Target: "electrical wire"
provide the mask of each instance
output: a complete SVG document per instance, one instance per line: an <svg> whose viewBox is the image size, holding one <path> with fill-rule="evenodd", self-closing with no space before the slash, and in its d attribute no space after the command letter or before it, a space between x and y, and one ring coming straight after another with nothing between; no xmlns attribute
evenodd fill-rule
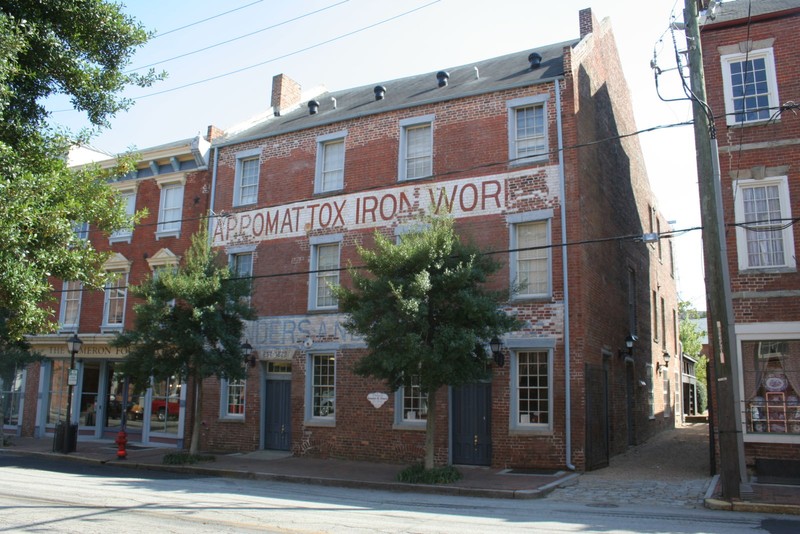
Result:
<svg viewBox="0 0 800 534"><path fill-rule="evenodd" d="M199 53L255 35L311 16L325 11L349 2L349 0L342 0L337 3L300 15L254 31L246 34L242 35L220 42L162 60L145 65L126 71L126 74L158 65Z"/></svg>
<svg viewBox="0 0 800 534"><path fill-rule="evenodd" d="M263 1L264 0L257 0L251 3L229 10L198 21L190 23L186 25L156 34L149 40L151 40L176 32L183 30L188 28L211 20L216 19L228 14L250 7Z"/></svg>

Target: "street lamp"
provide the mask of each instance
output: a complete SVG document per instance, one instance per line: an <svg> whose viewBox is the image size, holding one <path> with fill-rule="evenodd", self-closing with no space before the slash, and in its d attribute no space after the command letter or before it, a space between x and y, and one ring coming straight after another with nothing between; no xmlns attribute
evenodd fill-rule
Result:
<svg viewBox="0 0 800 534"><path fill-rule="evenodd" d="M505 362L505 355L501 352L503 347L502 342L495 336L490 340L489 345L492 352L493 358L495 362L498 367L503 367Z"/></svg>
<svg viewBox="0 0 800 534"><path fill-rule="evenodd" d="M247 340L241 346L242 353L244 354L244 360L245 364L249 364L250 367L255 367L256 363L256 359L255 354L252 354L253 347L249 343Z"/></svg>
<svg viewBox="0 0 800 534"><path fill-rule="evenodd" d="M83 342L77 335L77 333L73 333L73 336L67 340L67 347L70 354L70 365L68 377L68 393L66 419L66 427L64 430L64 443L63 452L66 453L72 452L71 433L71 412L72 406L73 388L77 381L77 374L74 368L75 356L80 350Z"/></svg>

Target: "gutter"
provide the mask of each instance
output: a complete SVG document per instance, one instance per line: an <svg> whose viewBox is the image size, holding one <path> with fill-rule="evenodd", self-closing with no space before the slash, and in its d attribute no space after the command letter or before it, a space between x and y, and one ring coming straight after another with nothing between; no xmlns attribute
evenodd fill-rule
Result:
<svg viewBox="0 0 800 534"><path fill-rule="evenodd" d="M216 187L218 163L218 147L214 146L213 148L214 154L213 159L212 180L209 203L208 237L209 244L212 244L213 240L212 224L216 224L216 215L214 211L214 207Z"/></svg>
<svg viewBox="0 0 800 534"><path fill-rule="evenodd" d="M558 150L561 205L561 237L563 294L564 304L564 358L565 392L565 464L568 469L575 471L576 467L571 462L572 451L571 442L572 437L571 418L570 341L568 256L567 238L566 197L562 116L561 90L559 80L554 83L555 91Z"/></svg>

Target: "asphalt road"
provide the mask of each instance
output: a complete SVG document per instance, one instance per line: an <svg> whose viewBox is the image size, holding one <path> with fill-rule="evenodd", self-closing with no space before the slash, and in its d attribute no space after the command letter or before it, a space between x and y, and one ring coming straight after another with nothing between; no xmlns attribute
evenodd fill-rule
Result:
<svg viewBox="0 0 800 534"><path fill-rule="evenodd" d="M800 520L796 518L664 506L630 505L606 506L556 500L500 500L403 493L192 476L130 470L112 465L95 465L56 459L1 453L0 462L0 532L79 532L83 534L118 532L269 532L292 533L327 532L367 533L382 532L449 533L467 534L500 531L505 533L538 532L624 533L639 532L786 534L800 532Z"/></svg>

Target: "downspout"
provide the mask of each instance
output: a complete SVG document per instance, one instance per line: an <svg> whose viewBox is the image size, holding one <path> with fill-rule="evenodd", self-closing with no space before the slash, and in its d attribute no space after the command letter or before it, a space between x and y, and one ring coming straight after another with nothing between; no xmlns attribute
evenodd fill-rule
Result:
<svg viewBox="0 0 800 534"><path fill-rule="evenodd" d="M216 223L216 215L214 211L214 207L217 176L218 160L218 147L214 147L213 165L212 174L212 181L210 194L209 209L208 232L209 246L213 241L213 236L212 225Z"/></svg>
<svg viewBox="0 0 800 534"><path fill-rule="evenodd" d="M565 466L572 471L576 470L575 465L571 463L572 450L571 445L572 432L571 425L571 401L570 340L569 285L567 243L566 190L565 182L563 137L561 91L559 80L555 80L555 92L558 152L561 205L561 240L562 262L562 275L564 310L564 362L565 384Z"/></svg>

